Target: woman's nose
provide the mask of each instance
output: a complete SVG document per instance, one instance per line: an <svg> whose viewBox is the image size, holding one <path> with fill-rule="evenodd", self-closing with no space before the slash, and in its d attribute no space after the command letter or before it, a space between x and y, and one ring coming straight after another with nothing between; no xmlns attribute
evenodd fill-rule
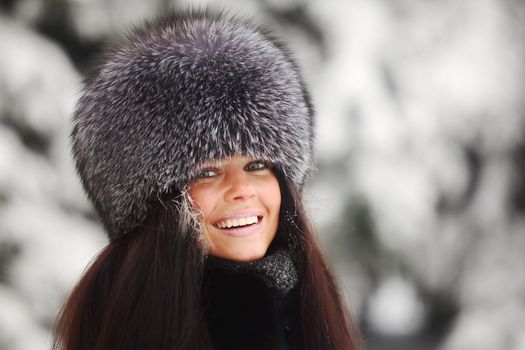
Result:
<svg viewBox="0 0 525 350"><path fill-rule="evenodd" d="M225 199L228 201L240 201L248 199L254 196L256 192L253 184L247 175L243 172L234 172L236 173L229 174L226 178L226 184L227 188L225 194Z"/></svg>

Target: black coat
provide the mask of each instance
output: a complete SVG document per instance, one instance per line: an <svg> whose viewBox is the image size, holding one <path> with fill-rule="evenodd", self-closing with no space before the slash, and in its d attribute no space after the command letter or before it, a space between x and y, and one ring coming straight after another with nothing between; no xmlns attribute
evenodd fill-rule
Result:
<svg viewBox="0 0 525 350"><path fill-rule="evenodd" d="M203 291L206 316L209 331L216 350L301 350L297 340L296 314L297 306L297 273L289 253L282 251L278 251L258 261L251 263L239 263L214 257L208 258L204 275Z"/></svg>

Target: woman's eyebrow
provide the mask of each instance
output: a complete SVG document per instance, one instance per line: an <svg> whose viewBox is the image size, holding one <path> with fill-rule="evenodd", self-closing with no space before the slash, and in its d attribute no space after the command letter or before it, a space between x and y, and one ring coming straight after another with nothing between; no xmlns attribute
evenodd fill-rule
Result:
<svg viewBox="0 0 525 350"><path fill-rule="evenodd" d="M224 162L216 161L210 161L202 164L197 167L200 171L201 170L208 168L219 168L223 166L224 164Z"/></svg>

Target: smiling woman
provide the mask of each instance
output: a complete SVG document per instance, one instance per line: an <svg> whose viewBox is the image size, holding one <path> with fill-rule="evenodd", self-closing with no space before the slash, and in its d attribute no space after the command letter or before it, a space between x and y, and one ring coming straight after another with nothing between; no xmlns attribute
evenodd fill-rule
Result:
<svg viewBox="0 0 525 350"><path fill-rule="evenodd" d="M237 155L222 162L211 162L204 165L202 170L190 184L188 192L199 213L199 217L208 247L209 253L215 256L237 261L253 261L262 258L276 235L277 230L281 199L278 181L270 166L262 161Z"/></svg>
<svg viewBox="0 0 525 350"><path fill-rule="evenodd" d="M312 166L313 134L313 112L308 93L297 67L284 45L263 29L243 20L205 12L166 15L136 28L127 40L115 45L89 78L74 114L72 137L73 154L82 183L106 229L110 242L89 267L69 296L57 320L53 348L68 350L248 350L354 350L359 348L359 336L352 323L332 272L318 248L312 230L302 206L302 187Z"/></svg>

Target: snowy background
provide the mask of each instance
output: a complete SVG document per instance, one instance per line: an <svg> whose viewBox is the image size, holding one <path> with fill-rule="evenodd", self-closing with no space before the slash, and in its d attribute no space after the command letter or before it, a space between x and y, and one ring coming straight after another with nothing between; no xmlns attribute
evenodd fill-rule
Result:
<svg viewBox="0 0 525 350"><path fill-rule="evenodd" d="M0 5L0 350L34 350L49 349L51 328L60 305L90 260L108 242L75 176L68 143L71 114L89 63L107 42L144 17L162 13L176 6L207 5L249 15L269 24L290 44L310 85L317 110L317 172L308 185L308 205L322 241L342 281L353 312L361 325L368 350L525 350L525 0L233 0L211 1L125 0L1 0Z"/></svg>

